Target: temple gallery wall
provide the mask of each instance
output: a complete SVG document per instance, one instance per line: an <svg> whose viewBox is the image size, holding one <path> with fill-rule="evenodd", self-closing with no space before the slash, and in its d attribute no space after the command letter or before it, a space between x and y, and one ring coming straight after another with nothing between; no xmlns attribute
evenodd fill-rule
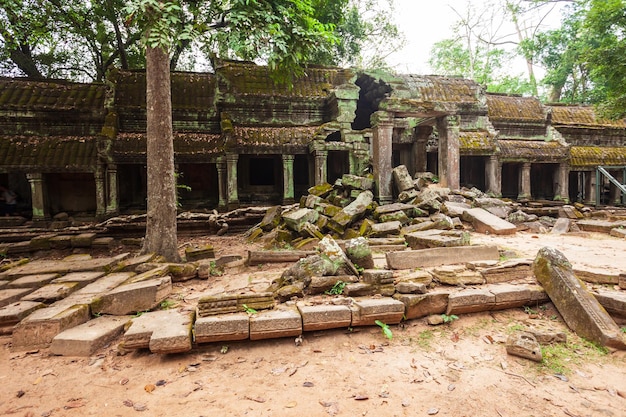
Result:
<svg viewBox="0 0 626 417"><path fill-rule="evenodd" d="M374 174L376 198L382 205L398 197L392 181L392 168L404 164L411 174L432 171L442 185L451 188L476 187L494 196L516 200L581 202L596 205L624 205L626 200L618 185L626 181L626 122L599 119L591 106L544 105L537 98L490 94L472 80L435 76L407 75L313 66L290 89L273 81L266 67L247 62L218 61L214 73L172 73L172 89L175 161L180 184L180 203L183 210L230 209L246 205L288 204L299 200L310 186L338 180L344 174ZM146 125L145 72L112 70L103 84L85 84L0 77L0 183L19 194L18 213L44 223L60 212L93 219L146 210Z"/></svg>

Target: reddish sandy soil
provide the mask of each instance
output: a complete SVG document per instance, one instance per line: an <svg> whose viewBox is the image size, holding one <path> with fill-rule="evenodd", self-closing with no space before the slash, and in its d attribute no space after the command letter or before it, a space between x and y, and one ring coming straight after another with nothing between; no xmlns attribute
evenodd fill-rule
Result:
<svg viewBox="0 0 626 417"><path fill-rule="evenodd" d="M348 329L305 334L299 346L291 339L203 345L186 354L162 356L145 351L120 352L116 343L104 348L88 359L52 356L46 349L28 352L11 352L10 336L0 336L0 415L31 416L276 416L577 416L626 416L626 352L603 352L587 344L567 330L558 313L550 303L527 311L521 309L466 315L450 324L434 327L419 319L391 327L393 340L386 339L378 327ZM519 233L512 237L473 235L472 242L496 244L499 248L514 250L521 256L533 258L540 246L552 246L562 251L575 264L626 271L626 241L595 234L556 236ZM262 288L287 265L230 268L222 277L176 285L171 299L177 303L175 308L193 308L199 294L249 286ZM528 321L542 321L568 333L568 344L563 347L546 349L542 364L507 355L503 344L509 334ZM242 237L212 238L206 240L213 243L221 254L244 253L247 248Z"/></svg>

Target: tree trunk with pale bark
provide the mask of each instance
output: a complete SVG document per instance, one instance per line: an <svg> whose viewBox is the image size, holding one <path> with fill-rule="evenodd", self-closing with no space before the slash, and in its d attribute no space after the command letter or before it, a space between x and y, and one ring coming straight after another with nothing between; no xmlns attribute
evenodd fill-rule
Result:
<svg viewBox="0 0 626 417"><path fill-rule="evenodd" d="M146 232L142 253L155 253L162 256L169 262L177 262L181 260L178 251L176 214L177 215L176 181L174 163L174 158L169 57L168 53L162 48L146 47L147 112L147 209Z"/></svg>

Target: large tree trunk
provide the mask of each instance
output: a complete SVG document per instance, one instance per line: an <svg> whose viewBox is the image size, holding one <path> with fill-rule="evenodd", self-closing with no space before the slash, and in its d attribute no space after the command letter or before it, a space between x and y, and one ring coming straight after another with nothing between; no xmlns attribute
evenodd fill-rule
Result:
<svg viewBox="0 0 626 417"><path fill-rule="evenodd" d="M169 63L169 55L164 49L147 47L146 52L147 112L147 210L146 233L142 253L155 253L164 257L167 261L174 262L181 261L178 252L176 214L176 182L174 168L174 157L171 100L171 89Z"/></svg>

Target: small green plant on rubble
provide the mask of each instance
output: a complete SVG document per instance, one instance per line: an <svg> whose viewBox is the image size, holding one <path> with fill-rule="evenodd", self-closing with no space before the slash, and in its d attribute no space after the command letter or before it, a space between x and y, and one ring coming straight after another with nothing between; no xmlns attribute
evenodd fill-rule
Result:
<svg viewBox="0 0 626 417"><path fill-rule="evenodd" d="M176 302L172 300L166 299L167 300L163 300L160 304L160 307L162 310L166 310L172 308L176 305Z"/></svg>
<svg viewBox="0 0 626 417"><path fill-rule="evenodd" d="M622 333L626 333L626 327L622 327L621 330Z"/></svg>
<svg viewBox="0 0 626 417"><path fill-rule="evenodd" d="M333 286L330 290L324 292L328 295L340 295L343 293L344 289L347 284L346 282L339 280Z"/></svg>
<svg viewBox="0 0 626 417"><path fill-rule="evenodd" d="M375 320L375 324L381 327L382 332L385 337L390 340L393 338L393 334L391 330L387 324L379 320Z"/></svg>
<svg viewBox="0 0 626 417"><path fill-rule="evenodd" d="M209 272L210 276L222 276L224 273L223 269L217 266L216 262L214 261L210 261L209 266Z"/></svg>
<svg viewBox="0 0 626 417"><path fill-rule="evenodd" d="M444 323L447 324L451 323L454 321L459 319L459 317L453 314L451 315L442 314L441 316L443 320Z"/></svg>
<svg viewBox="0 0 626 417"><path fill-rule="evenodd" d="M258 313L258 311L250 307L249 307L245 304L243 304L242 307L243 307L245 312L249 315L253 315Z"/></svg>

